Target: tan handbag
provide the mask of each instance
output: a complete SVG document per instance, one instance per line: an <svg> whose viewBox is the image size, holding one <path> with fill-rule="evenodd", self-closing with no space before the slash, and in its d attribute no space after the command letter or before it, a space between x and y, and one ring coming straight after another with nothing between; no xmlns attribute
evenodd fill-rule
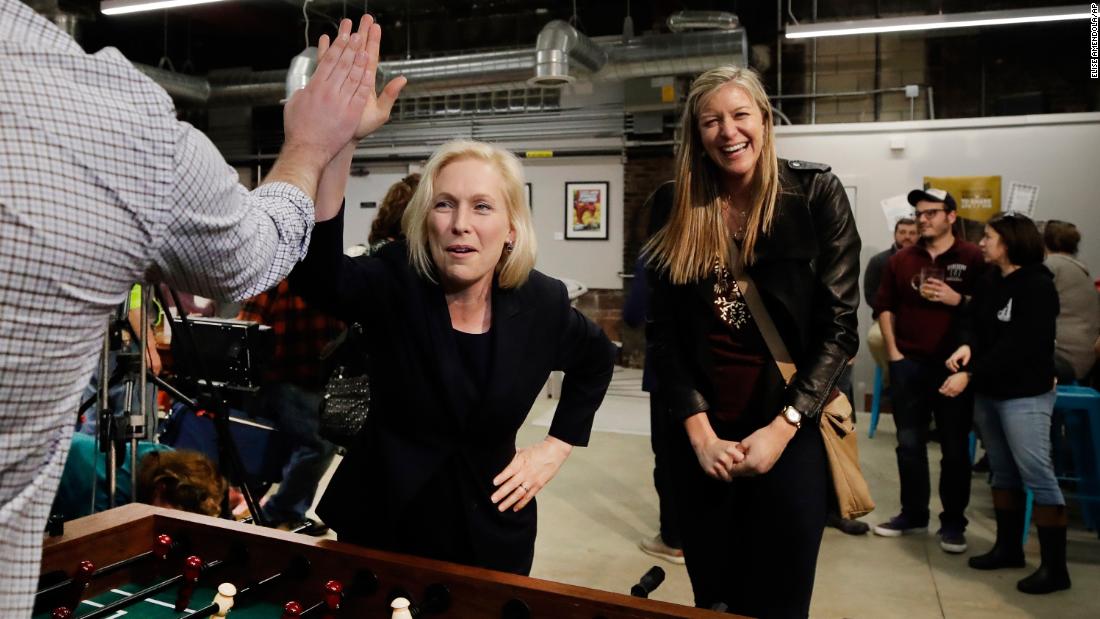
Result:
<svg viewBox="0 0 1100 619"><path fill-rule="evenodd" d="M871 512L875 505L860 467L857 440L853 419L852 405L843 393L835 392L822 410L819 426L823 438L840 515L846 519L858 518ZM735 277L743 298L785 381L789 384L796 371L796 367L764 304L755 284L742 267L736 246L731 243Z"/></svg>

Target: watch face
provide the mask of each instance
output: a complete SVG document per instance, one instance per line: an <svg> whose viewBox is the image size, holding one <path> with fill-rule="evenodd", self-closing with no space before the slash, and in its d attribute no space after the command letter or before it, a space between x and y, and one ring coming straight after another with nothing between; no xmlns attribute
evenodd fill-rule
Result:
<svg viewBox="0 0 1100 619"><path fill-rule="evenodd" d="M784 411L784 416L790 423L795 424L800 424L802 417L801 413L792 407L787 407Z"/></svg>

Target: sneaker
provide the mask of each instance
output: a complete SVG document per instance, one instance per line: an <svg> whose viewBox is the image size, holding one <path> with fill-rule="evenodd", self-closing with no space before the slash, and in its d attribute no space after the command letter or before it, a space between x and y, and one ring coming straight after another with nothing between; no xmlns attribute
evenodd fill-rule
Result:
<svg viewBox="0 0 1100 619"><path fill-rule="evenodd" d="M892 518L888 522L876 525L873 529L875 535L887 537L897 537L911 534L927 532L927 523L919 524L911 520L903 513Z"/></svg>
<svg viewBox="0 0 1100 619"><path fill-rule="evenodd" d="M660 533L652 538L646 538L640 541L639 546L642 551L648 554L665 560L675 564L681 565L685 563L684 556L682 549L671 547L664 543Z"/></svg>
<svg viewBox="0 0 1100 619"><path fill-rule="evenodd" d="M955 554L964 553L968 547L966 539L963 530L952 528L954 527L941 527L937 532L941 549L948 553Z"/></svg>

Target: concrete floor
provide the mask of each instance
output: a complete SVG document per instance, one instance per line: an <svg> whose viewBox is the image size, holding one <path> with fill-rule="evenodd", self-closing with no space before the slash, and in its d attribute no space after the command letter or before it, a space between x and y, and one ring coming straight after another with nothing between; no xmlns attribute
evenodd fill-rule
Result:
<svg viewBox="0 0 1100 619"><path fill-rule="evenodd" d="M1029 596L1016 592L1014 583L1038 566L1038 543L1033 531L1027 547L1028 569L977 572L966 567L966 556L983 553L992 545L994 526L991 499L984 475L974 475L970 509L969 551L962 555L947 555L940 549L933 534L900 538L852 537L827 528L820 555L811 616L826 618L931 618L1100 617L1100 541L1094 533L1083 530L1079 520L1071 523L1068 552L1073 589L1045 596ZM540 578L625 593L651 565L661 565L668 577L652 598L687 604L693 599L685 568L644 555L637 546L640 539L654 535L658 518L657 499L652 484L652 456L647 435L648 401L639 390L640 372L620 369L598 417L589 447L575 450L556 478L539 495L539 530L532 576ZM883 415L875 439L866 439L867 415L859 415L861 460L878 508L864 519L873 525L899 512L893 418ZM519 438L521 446L544 438L546 422L557 400L538 399ZM938 477L938 445L931 447L933 481ZM938 498L933 498L932 512L939 513Z"/></svg>

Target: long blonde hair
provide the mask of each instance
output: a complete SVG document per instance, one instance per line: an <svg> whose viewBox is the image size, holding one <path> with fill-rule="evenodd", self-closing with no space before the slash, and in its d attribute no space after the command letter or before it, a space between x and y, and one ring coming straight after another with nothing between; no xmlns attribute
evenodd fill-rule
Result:
<svg viewBox="0 0 1100 619"><path fill-rule="evenodd" d="M773 118L770 103L758 75L750 69L733 66L722 66L703 73L693 82L681 117L674 202L668 221L642 248L649 264L667 273L673 284L689 283L707 277L717 259L724 267L732 269L730 235L722 217L722 172L710 159L703 146L697 123L699 112L705 100L727 84L734 84L744 90L759 108L763 122L763 139L753 176L751 191L752 203L741 248L742 262L750 265L755 259L754 246L761 235L770 233L779 191L779 173L774 144Z"/></svg>
<svg viewBox="0 0 1100 619"><path fill-rule="evenodd" d="M453 140L442 145L434 152L423 169L420 181L402 217L402 230L407 239L411 265L421 276L436 283L435 268L428 245L427 220L433 206L434 184L441 170L447 165L461 159L474 159L492 164L505 182L500 192L506 201L509 223L515 234L511 251L504 251L496 267L500 288L517 288L526 281L535 264L537 247L531 216L524 197L524 177L522 165L514 154L495 145L471 140Z"/></svg>

